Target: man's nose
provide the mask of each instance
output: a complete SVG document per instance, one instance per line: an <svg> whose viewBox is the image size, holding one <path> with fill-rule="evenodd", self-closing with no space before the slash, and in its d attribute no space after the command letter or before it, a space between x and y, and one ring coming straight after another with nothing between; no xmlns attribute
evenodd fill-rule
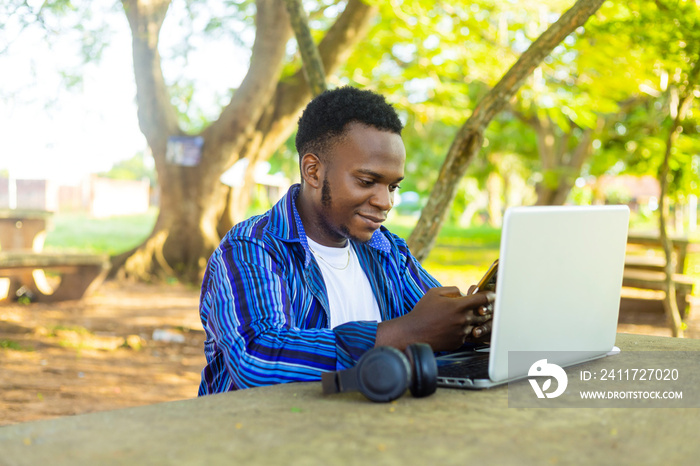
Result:
<svg viewBox="0 0 700 466"><path fill-rule="evenodd" d="M394 193L389 189L391 188L385 186L383 187L379 186L371 199L371 204L384 211L389 211L393 207L394 201Z"/></svg>

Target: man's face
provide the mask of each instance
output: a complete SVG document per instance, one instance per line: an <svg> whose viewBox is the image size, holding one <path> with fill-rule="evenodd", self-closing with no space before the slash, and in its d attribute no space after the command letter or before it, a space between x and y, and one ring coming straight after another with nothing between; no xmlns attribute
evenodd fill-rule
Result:
<svg viewBox="0 0 700 466"><path fill-rule="evenodd" d="M342 246L348 238L363 242L369 241L374 233L380 226L393 206L395 192L404 176L405 148L400 135L388 131L384 131L358 123L351 123L344 137L331 148L331 153L324 157L320 203L315 228L307 233L317 242L330 246Z"/></svg>

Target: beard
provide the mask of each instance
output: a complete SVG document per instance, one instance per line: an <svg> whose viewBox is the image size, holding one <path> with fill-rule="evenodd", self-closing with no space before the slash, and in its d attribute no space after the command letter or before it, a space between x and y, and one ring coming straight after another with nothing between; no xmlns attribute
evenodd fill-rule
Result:
<svg viewBox="0 0 700 466"><path fill-rule="evenodd" d="M321 194L321 204L323 208L323 212L321 213L320 224L325 231L333 236L340 236L359 243L365 243L369 240L364 240L352 235L347 225L343 223L334 228L331 219L332 203L331 188L327 177L324 177Z"/></svg>
<svg viewBox="0 0 700 466"><path fill-rule="evenodd" d="M321 197L321 202L322 206L326 209L330 209L332 200L331 195L331 189L327 177L324 177L322 188Z"/></svg>

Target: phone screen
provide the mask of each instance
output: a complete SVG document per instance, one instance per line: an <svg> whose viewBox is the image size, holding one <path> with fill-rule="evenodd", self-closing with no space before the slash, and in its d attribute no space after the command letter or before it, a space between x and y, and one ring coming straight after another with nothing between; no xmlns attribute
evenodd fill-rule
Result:
<svg viewBox="0 0 700 466"><path fill-rule="evenodd" d="M482 291L496 291L496 285L498 265L498 259L496 259L489 268L485 275L482 278L477 285L477 287L473 292Z"/></svg>

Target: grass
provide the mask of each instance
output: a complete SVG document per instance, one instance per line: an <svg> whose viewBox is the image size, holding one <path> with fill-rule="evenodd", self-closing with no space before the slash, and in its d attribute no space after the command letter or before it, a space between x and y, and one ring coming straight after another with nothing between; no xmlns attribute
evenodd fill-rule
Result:
<svg viewBox="0 0 700 466"><path fill-rule="evenodd" d="M57 214L53 219L53 226L46 237L46 250L71 250L81 252L102 253L111 255L126 251L141 243L150 234L158 212L154 209L145 214L104 218L92 218L82 214ZM498 257L501 229L483 226L465 228L448 224L443 227L432 250L422 265L444 285L457 285L464 291L479 279L493 261ZM399 237L408 238L417 220L412 217L392 215L386 226ZM686 273L700 281L700 249L689 252ZM639 230L649 227L649 223L633 219L632 229ZM694 240L700 240L697 232Z"/></svg>
<svg viewBox="0 0 700 466"><path fill-rule="evenodd" d="M422 265L444 285L456 285L464 292L471 285L477 282L486 271L491 263L499 257L499 250L501 230L497 228L482 226L465 228L448 224L443 227L436 240L435 246ZM693 278L698 285L694 289L694 296L700 295L700 245L697 244L688 251L685 273ZM394 233L406 239L415 224L416 220L408 217L395 217L387 223L387 227ZM638 232L643 231L655 231L657 224L647 219L632 216L630 229ZM700 244L700 231L690 235L691 240Z"/></svg>
<svg viewBox="0 0 700 466"><path fill-rule="evenodd" d="M60 325L51 325L41 328L40 333L44 336L57 339L57 343L62 347L78 350L78 356L82 350L100 350L113 351L128 344L124 338L115 336L98 336L86 328L81 326L66 326Z"/></svg>
<svg viewBox="0 0 700 466"><path fill-rule="evenodd" d="M45 250L99 253L113 255L126 251L138 245L148 236L155 222L157 211L152 209L148 214L102 218L92 218L84 214L59 213L54 216L45 243ZM498 255L500 236L500 229L485 227L463 228L452 225L445 225L437 239L436 245L425 262L425 267L444 285L458 285L466 291L469 285L476 282ZM415 224L415 218L393 216L387 226L392 232L406 239Z"/></svg>
<svg viewBox="0 0 700 466"><path fill-rule="evenodd" d="M49 229L45 243L45 250L73 251L91 253L100 253L112 255L126 251L138 245L150 234L157 216L157 210L151 209L148 213L136 215L101 218L93 218L84 214L64 213L56 214L52 219L52 225Z"/></svg>
<svg viewBox="0 0 700 466"><path fill-rule="evenodd" d="M53 337L58 336L61 332L65 333L66 332L72 333L83 336L91 335L91 332L87 328L80 326L66 326L60 324L56 325L50 325L46 327L47 336Z"/></svg>
<svg viewBox="0 0 700 466"><path fill-rule="evenodd" d="M4 339L0 339L0 349L7 349L17 351L33 351L33 349L29 348L27 348L16 342L11 340Z"/></svg>

